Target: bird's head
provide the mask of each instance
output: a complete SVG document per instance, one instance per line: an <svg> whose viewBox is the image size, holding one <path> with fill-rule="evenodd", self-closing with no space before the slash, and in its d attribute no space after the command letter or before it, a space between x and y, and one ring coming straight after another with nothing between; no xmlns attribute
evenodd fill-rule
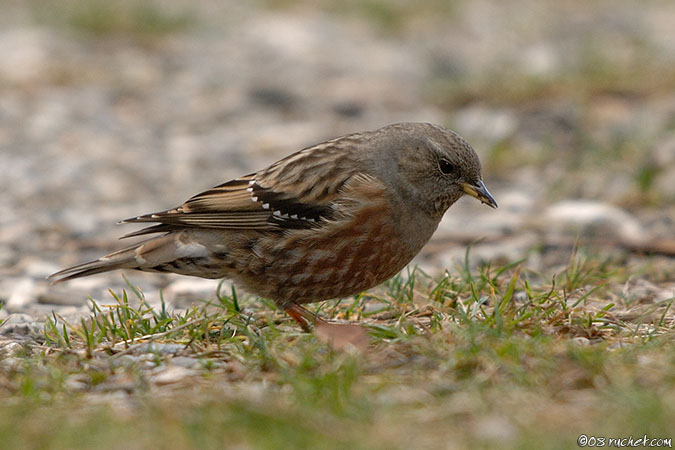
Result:
<svg viewBox="0 0 675 450"><path fill-rule="evenodd" d="M403 181L408 183L417 193L418 198L424 203L423 208L433 216L439 219L449 207L466 193L493 208L497 208L497 203L482 181L481 166L478 156L471 146L458 134L439 126L423 123L409 123L400 129L397 157L398 170ZM400 130L407 130L403 135Z"/></svg>

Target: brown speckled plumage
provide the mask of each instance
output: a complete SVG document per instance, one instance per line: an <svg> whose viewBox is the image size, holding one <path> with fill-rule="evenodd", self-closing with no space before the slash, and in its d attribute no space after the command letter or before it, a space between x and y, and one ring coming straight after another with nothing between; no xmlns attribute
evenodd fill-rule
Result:
<svg viewBox="0 0 675 450"><path fill-rule="evenodd" d="M496 203L482 183L480 162L472 148L458 135L439 126L422 123L400 123L369 132L358 133L331 140L299 151L258 172L225 183L192 197L178 208L128 219L122 222L150 222L156 224L127 236L158 233L162 235L90 262L66 269L49 277L54 282L122 268L177 273L207 278L229 278L256 295L272 299L296 318L300 304L355 294L383 282L401 270L421 249L430 238L446 210L466 192L495 208Z"/></svg>

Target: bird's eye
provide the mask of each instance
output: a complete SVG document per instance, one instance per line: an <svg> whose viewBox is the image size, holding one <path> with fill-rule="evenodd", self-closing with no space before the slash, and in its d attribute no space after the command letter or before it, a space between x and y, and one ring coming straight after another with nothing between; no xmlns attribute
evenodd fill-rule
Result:
<svg viewBox="0 0 675 450"><path fill-rule="evenodd" d="M457 167L445 158L443 158L439 160L439 168L443 174L448 175L453 174L457 172Z"/></svg>

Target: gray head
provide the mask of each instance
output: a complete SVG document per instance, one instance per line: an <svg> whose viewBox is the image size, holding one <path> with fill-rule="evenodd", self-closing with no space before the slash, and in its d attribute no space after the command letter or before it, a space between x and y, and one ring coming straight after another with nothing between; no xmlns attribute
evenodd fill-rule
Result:
<svg viewBox="0 0 675 450"><path fill-rule="evenodd" d="M395 183L406 197L412 196L433 217L439 219L450 206L466 193L495 209L498 205L483 183L481 173L481 165L477 155L471 146L457 134L440 126L426 123L399 123L382 128L375 133L380 134L379 144L388 147L387 157L392 157L392 162L382 164L394 170L399 176L400 183ZM391 163L397 165L392 168Z"/></svg>

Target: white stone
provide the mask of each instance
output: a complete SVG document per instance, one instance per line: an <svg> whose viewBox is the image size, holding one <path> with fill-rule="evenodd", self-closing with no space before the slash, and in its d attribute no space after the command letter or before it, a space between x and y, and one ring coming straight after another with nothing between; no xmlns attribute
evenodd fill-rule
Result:
<svg viewBox="0 0 675 450"><path fill-rule="evenodd" d="M566 200L552 205L545 210L540 224L541 228L554 228L560 231L570 230L585 235L592 234L601 237L613 236L626 241L635 243L644 241L646 234L643 228L635 218L625 211L610 204L588 200Z"/></svg>
<svg viewBox="0 0 675 450"><path fill-rule="evenodd" d="M0 77L15 82L29 82L39 80L48 70L49 51L46 44L49 38L41 30L28 28L20 28L6 31L0 34L0 53L3 61L0 65Z"/></svg>
<svg viewBox="0 0 675 450"><path fill-rule="evenodd" d="M7 301L6 308L11 311L19 311L36 300L35 290L36 284L32 278L25 277L18 280L11 289L11 292Z"/></svg>

